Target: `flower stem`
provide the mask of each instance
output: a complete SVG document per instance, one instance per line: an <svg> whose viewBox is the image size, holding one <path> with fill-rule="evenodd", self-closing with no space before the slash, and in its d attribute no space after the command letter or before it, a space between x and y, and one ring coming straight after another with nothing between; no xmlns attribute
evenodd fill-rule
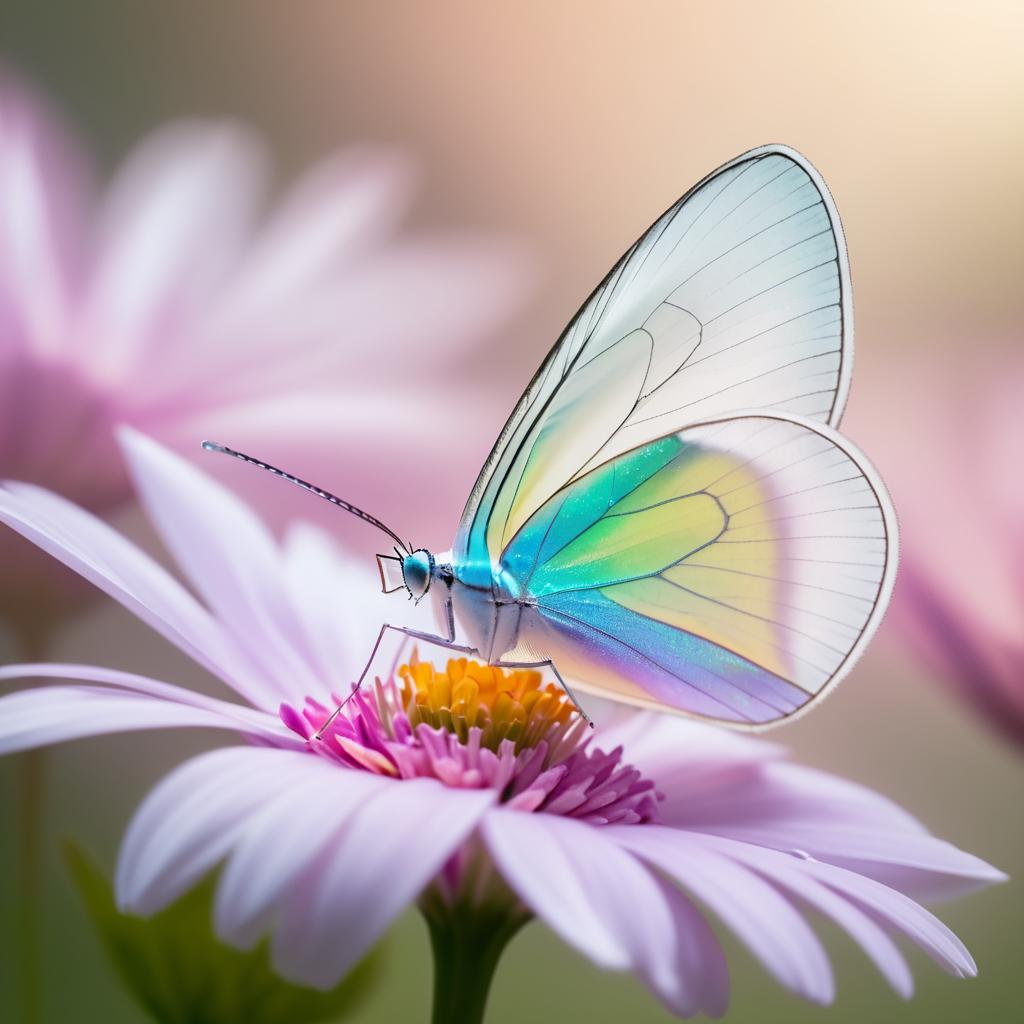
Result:
<svg viewBox="0 0 1024 1024"><path fill-rule="evenodd" d="M41 970L39 944L39 881L43 824L42 806L46 788L48 762L47 751L33 748L20 756L18 872L17 917L19 937L22 1001L25 1024L36 1024L41 1018Z"/></svg>
<svg viewBox="0 0 1024 1024"><path fill-rule="evenodd" d="M43 842L44 809L48 772L48 751L37 747L20 754L17 820L18 825L16 918L18 933L17 941L20 954L20 983L23 1020L26 1024L37 1024L41 1019L41 1000L40 915L39 909L40 889L40 876ZM46 643L42 636L26 630L19 638L19 655L21 660L28 662L40 660Z"/></svg>
<svg viewBox="0 0 1024 1024"><path fill-rule="evenodd" d="M434 962L434 982L432 1024L479 1024L483 1021L489 991L498 963L507 944L528 919L528 915L504 905L484 907L461 904L453 907L433 901L422 907L428 925Z"/></svg>

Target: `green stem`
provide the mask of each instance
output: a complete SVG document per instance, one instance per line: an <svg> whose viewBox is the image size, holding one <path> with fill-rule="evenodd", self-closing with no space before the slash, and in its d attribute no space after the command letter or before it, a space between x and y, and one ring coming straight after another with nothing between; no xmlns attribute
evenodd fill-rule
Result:
<svg viewBox="0 0 1024 1024"><path fill-rule="evenodd" d="M505 947L529 917L504 905L489 907L460 906L452 907L432 901L422 909L428 925L434 962L434 982L432 1024L481 1024L494 974Z"/></svg>
<svg viewBox="0 0 1024 1024"><path fill-rule="evenodd" d="M24 1024L37 1024L41 1019L41 977L39 919L40 876L43 823L43 806L48 770L47 751L37 748L25 752L20 757L18 872L17 915L19 938L23 1016Z"/></svg>
<svg viewBox="0 0 1024 1024"><path fill-rule="evenodd" d="M44 810L48 773L48 751L37 748L24 752L19 759L20 772L17 817L18 827L16 916L20 957L20 984L24 1024L37 1024L42 1019L41 994L40 919L39 905L43 844ZM45 642L42 637L24 633L21 637L19 656L27 663L42 659Z"/></svg>

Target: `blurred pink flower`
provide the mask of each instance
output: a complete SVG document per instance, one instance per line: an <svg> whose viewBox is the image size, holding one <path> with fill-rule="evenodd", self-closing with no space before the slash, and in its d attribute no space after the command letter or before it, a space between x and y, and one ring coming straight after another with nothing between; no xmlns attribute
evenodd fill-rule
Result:
<svg viewBox="0 0 1024 1024"><path fill-rule="evenodd" d="M947 683L1001 732L1019 745L1024 744L1024 471L1024 362L1019 355L1000 355L998 350L931 347L890 360L885 381L878 381L876 411L863 427L880 453L879 464L891 489L903 524L903 556L886 634L910 643ZM893 392L886 401L886 383Z"/></svg>
<svg viewBox="0 0 1024 1024"><path fill-rule="evenodd" d="M676 1014L723 1013L729 995L725 958L704 914L711 911L733 930L781 985L822 1004L834 998L828 957L801 912L808 905L845 928L901 996L913 990L909 970L891 935L907 936L954 976L973 976L976 966L959 940L914 899L944 897L1003 879L998 870L936 838L894 803L858 785L787 761L776 746L680 719L627 712L590 733L562 693L529 672L506 678L453 661L446 677L423 665L362 691L321 741L309 738L355 672L379 621L370 571L349 563L318 529L299 526L279 546L244 504L182 459L133 431L123 437L128 462L145 508L200 601L155 562L88 512L36 486L10 483L0 488L0 519L110 594L208 669L248 703L232 703L110 668L53 664L7 666L0 677L78 680L0 697L0 751L9 752L78 737L135 729L192 726L228 729L248 742L192 758L159 784L139 809L124 839L116 875L117 896L125 910L149 915L171 902L222 861L215 925L225 941L248 947L270 932L274 963L288 979L329 986L361 957L410 901L418 900L431 923L499 906L511 931L533 914L600 967L635 971Z"/></svg>
<svg viewBox="0 0 1024 1024"><path fill-rule="evenodd" d="M0 475L42 484L103 515L127 499L130 491L113 435L114 424L130 423L172 445L195 451L203 435L223 436L294 463L298 452L344 457L347 480L400 450L424 451L450 441L451 426L425 414L454 358L506 317L525 284L523 256L511 245L463 235L393 235L414 191L412 170L401 156L365 146L331 154L299 178L260 225L270 164L258 140L237 123L194 120L169 124L147 137L120 167L102 198L94 197L87 158L53 114L18 84L0 76ZM54 588L37 561L25 565L26 546L0 542L0 616L18 617L23 629L73 595Z"/></svg>

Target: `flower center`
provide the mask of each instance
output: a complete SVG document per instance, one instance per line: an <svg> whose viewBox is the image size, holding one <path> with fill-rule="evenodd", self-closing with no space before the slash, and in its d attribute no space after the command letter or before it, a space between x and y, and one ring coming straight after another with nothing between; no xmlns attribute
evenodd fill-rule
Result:
<svg viewBox="0 0 1024 1024"><path fill-rule="evenodd" d="M451 659L443 672L426 661L401 666L394 678L361 688L317 740L316 734L334 710L308 697L301 712L286 704L280 713L285 724L307 741L312 752L350 768L401 778L433 777L454 788L495 788L505 803L520 810L563 814L596 823L638 823L657 819L658 794L636 769L622 763L622 748L607 752L591 748L591 730L563 690L534 670L507 670L462 659Z"/></svg>
<svg viewBox="0 0 1024 1024"><path fill-rule="evenodd" d="M542 674L534 669L509 671L460 658L449 661L445 672L438 672L432 664L423 662L399 668L402 702L414 727L422 723L455 734L462 743L468 743L471 729L480 729L480 746L496 752L507 739L513 743L517 752L542 741L555 742L579 731L580 717L565 692L552 683L542 686Z"/></svg>
<svg viewBox="0 0 1024 1024"><path fill-rule="evenodd" d="M113 393L96 384L69 362L33 356L25 352L0 353L0 424L8 429L0 429L0 476L37 484L60 493L92 511L102 512L128 499L130 489L112 428L120 421L128 419L125 408L117 403Z"/></svg>

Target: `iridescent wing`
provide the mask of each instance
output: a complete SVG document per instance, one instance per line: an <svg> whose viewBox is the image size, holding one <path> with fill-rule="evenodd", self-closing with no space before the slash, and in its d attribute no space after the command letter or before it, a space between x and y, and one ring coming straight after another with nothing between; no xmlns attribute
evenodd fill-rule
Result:
<svg viewBox="0 0 1024 1024"><path fill-rule="evenodd" d="M501 576L533 605L520 634L527 648L549 658L582 689L604 696L737 724L761 725L794 715L845 675L875 629L888 600L896 564L896 522L885 490L863 456L828 426L785 414L757 412L695 425L621 454L561 488L525 523L502 554Z"/></svg>
<svg viewBox="0 0 1024 1024"><path fill-rule="evenodd" d="M751 407L787 410L835 426L848 389L852 327L845 245L837 212L821 177L798 153L780 146L755 149L712 173L670 208L620 260L567 327L508 421L469 498L454 545L454 557L466 582L487 586L506 546L519 529L559 488L618 455L690 424Z"/></svg>

